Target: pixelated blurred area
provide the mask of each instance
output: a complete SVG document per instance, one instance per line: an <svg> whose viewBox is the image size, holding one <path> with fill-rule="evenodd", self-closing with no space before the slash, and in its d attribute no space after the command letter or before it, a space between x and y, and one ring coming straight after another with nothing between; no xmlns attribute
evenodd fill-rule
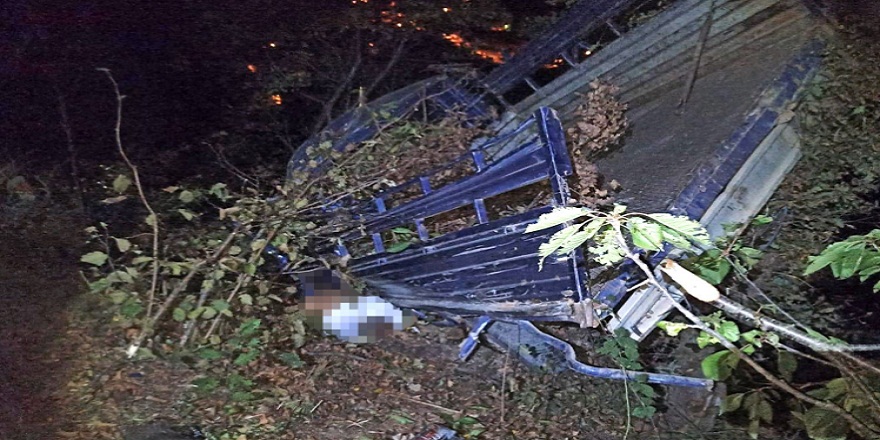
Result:
<svg viewBox="0 0 880 440"><path fill-rule="evenodd" d="M329 269L319 269L299 275L304 289L303 310L307 325L350 343L367 343L374 342L397 331L402 331L416 322L411 312L398 309L388 302L377 296L362 296L338 273Z"/></svg>

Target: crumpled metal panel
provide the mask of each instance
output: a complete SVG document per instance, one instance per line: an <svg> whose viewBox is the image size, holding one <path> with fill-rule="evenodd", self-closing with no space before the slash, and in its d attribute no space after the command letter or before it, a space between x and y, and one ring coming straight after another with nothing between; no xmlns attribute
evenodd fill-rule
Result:
<svg viewBox="0 0 880 440"><path fill-rule="evenodd" d="M592 312L575 305L588 298L583 267L583 257L579 250L561 258L549 257L541 271L538 267L538 247L565 225L525 235L524 229L553 207L544 207L526 213L489 222L436 238L426 238L419 244L399 253L386 253L382 243L376 243L376 254L352 259L349 263L350 273L381 291L381 295L401 307L451 312L469 316L480 315L525 319L571 321L585 326L592 322ZM372 234L375 239L383 231L473 203L478 211L482 205L474 202L543 180L551 180L555 205L564 205L569 198L565 177L573 173L561 125L553 109L541 108L521 129L537 128L535 137L527 139L518 150L492 164L484 167L476 174L437 190L427 191L422 197L387 211L364 214L364 227L344 238L352 239ZM343 246L339 253L348 252ZM411 185L424 179L415 179Z"/></svg>

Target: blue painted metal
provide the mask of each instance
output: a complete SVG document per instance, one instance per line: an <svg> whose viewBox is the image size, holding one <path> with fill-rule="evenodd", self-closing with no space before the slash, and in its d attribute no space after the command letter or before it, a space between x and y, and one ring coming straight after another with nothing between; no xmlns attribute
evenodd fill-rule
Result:
<svg viewBox="0 0 880 440"><path fill-rule="evenodd" d="M468 359L478 345L480 340L480 336L493 321L490 317L485 315L477 318L472 325L472 328L460 345L459 359L464 360Z"/></svg>
<svg viewBox="0 0 880 440"><path fill-rule="evenodd" d="M699 219L723 190L728 183L767 135L773 130L781 113L786 110L788 103L797 100L804 83L815 74L821 63L821 52L825 44L819 40L814 40L803 49L789 64L783 72L764 93L761 105L748 115L744 124L732 134L728 141L721 145L707 164L699 168L690 183L670 206L670 212Z"/></svg>
<svg viewBox="0 0 880 440"><path fill-rule="evenodd" d="M773 83L768 86L762 95L761 104L747 116L742 126L730 136L728 140L719 146L715 153L703 166L699 167L691 181L670 205L667 211L677 215L684 215L699 220L709 207L724 190L726 186L759 145L776 126L780 114L787 109L788 104L797 100L804 84L817 72L821 64L821 52L825 45L822 40L813 40L797 54ZM611 309L616 308L626 295L628 288L644 279L640 272L628 269L629 264L625 264L620 267L620 275L615 279L606 283L600 291L595 293L595 299ZM664 251L653 254L650 263L654 266L667 257L671 248L667 246Z"/></svg>
<svg viewBox="0 0 880 440"><path fill-rule="evenodd" d="M487 165L477 159L477 173L452 184L431 191L418 199L384 210L397 194L405 193L413 188L423 188L423 183L428 176L420 176L382 193L373 201L362 204L360 209L355 209L361 223L355 230L341 237L342 242L346 243L368 234L377 234L395 227L412 225L416 219L424 219L474 203L481 225L489 222L482 200L544 180L551 180L556 204L563 206L568 197L564 178L574 172L567 153L562 126L552 109L542 108L510 135L490 141L478 147L478 150L488 148L495 143L508 140L515 134L536 127L538 134L525 139L520 148L506 157ZM428 173L432 175L455 166L463 161L483 157L478 154L466 154L446 166ZM370 209L371 204L382 208Z"/></svg>
<svg viewBox="0 0 880 440"><path fill-rule="evenodd" d="M706 387L711 381L668 375L630 372L587 365L578 361L570 345L540 332L525 320L546 321L569 321L585 326L595 324L582 253L578 249L565 257L548 257L542 271L537 268L538 248L565 225L524 235L525 228L554 207L547 206L518 215L489 221L482 199L510 191L543 180L549 180L553 191L552 205L565 206L569 196L565 178L573 172L566 148L564 131L554 111L543 107L513 133L490 141L454 162L473 160L477 173L441 188L432 188L427 183L431 174L420 176L359 205L364 212L353 210L363 224L344 236L338 251L343 256L349 252L343 243L369 235L374 241L373 255L357 256L349 261L349 272L396 306L435 312L441 316L476 317L472 329L460 345L459 358L467 359L478 346L481 334L487 331L497 336L500 326L493 330L492 323L499 319L510 320L532 332L555 357L562 359L567 369L597 377L628 380L646 380L651 383ZM432 238L427 236L422 220L471 203L475 205L480 225ZM398 226L416 224L421 242L400 253L386 253L381 233ZM520 146L507 156L491 163L485 163L481 150L498 142L508 142L518 138ZM413 187L424 195L397 206L388 206L391 197Z"/></svg>
<svg viewBox="0 0 880 440"><path fill-rule="evenodd" d="M496 318L519 318L584 322L587 318L578 314L570 305L590 297L585 285L586 275L582 267L583 257L579 250L564 258L549 258L541 272L537 265L539 246L565 225L523 236L524 228L553 207L545 207L522 214L490 221L481 200L543 180L549 180L554 190L554 205L564 205L569 196L564 178L573 171L566 149L562 127L553 110L541 108L514 133L484 143L481 148L508 141L518 134L533 130L534 135L522 137L520 148L493 163L483 163L479 151L463 156L456 161L475 159L478 172L457 182L430 191L418 198L384 211L370 209L375 201L363 203L366 213L359 212L362 224L343 236L340 251L348 252L345 243L370 235L375 237L392 228L420 224L421 220L473 203L480 218L479 225L439 237L426 239L398 254L383 253L377 245L373 255L356 255L349 263L350 273L381 289L387 298L404 307L416 303L422 309L453 312L465 316L487 315ZM383 193L376 200L385 200L416 185L422 188L427 176L421 176Z"/></svg>
<svg viewBox="0 0 880 440"><path fill-rule="evenodd" d="M572 6L561 19L546 31L531 41L509 61L495 69L486 76L483 82L491 92L500 95L509 91L518 84L527 80L529 76L555 58L577 46L579 38L606 25L606 22L615 18L637 2L636 0L583 0Z"/></svg>
<svg viewBox="0 0 880 440"><path fill-rule="evenodd" d="M675 375L627 371L620 369L598 367L578 362L574 349L567 343L541 331L528 321L515 321L511 322L495 321L485 330L487 338L492 342L520 355L521 359L529 365L550 372L558 373L568 370L594 377L617 380L646 381L647 383L708 389L713 388L713 381L705 379Z"/></svg>

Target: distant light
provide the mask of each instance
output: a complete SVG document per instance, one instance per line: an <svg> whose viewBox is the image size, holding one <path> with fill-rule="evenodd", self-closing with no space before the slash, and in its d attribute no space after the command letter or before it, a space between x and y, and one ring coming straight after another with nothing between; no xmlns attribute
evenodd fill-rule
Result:
<svg viewBox="0 0 880 440"><path fill-rule="evenodd" d="M248 64L247 67L248 70L253 73L256 73L257 69L255 65L251 64Z"/></svg>
<svg viewBox="0 0 880 440"><path fill-rule="evenodd" d="M403 23L398 23L395 25L399 28L402 28L403 27Z"/></svg>
<svg viewBox="0 0 880 440"><path fill-rule="evenodd" d="M271 96L271 100L273 104L277 105L281 105L282 103L282 98L280 94L274 94L272 95Z"/></svg>
<svg viewBox="0 0 880 440"><path fill-rule="evenodd" d="M272 42L270 42L269 45L270 47L275 48L277 46L276 43Z"/></svg>
<svg viewBox="0 0 880 440"><path fill-rule="evenodd" d="M592 51L590 50L585 50L584 54L585 56L589 56L592 55Z"/></svg>
<svg viewBox="0 0 880 440"><path fill-rule="evenodd" d="M371 42L369 42L368 45L370 47L375 47L375 43Z"/></svg>
<svg viewBox="0 0 880 440"><path fill-rule="evenodd" d="M442 9L443 12L448 13L452 10L450 9L452 8L444 7Z"/></svg>

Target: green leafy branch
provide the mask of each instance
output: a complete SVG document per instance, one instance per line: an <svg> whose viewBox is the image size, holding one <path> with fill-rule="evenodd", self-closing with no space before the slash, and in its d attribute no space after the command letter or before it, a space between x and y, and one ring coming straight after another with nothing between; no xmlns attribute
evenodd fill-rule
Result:
<svg viewBox="0 0 880 440"><path fill-rule="evenodd" d="M860 282L864 282L880 272L880 229L875 229L864 235L853 235L842 241L831 244L818 255L810 258L810 262L803 275L810 275L826 267L830 267L835 278L844 279L858 277ZM880 280L872 286L874 292L880 291Z"/></svg>
<svg viewBox="0 0 880 440"><path fill-rule="evenodd" d="M627 214L625 205L615 205L612 211L608 213L581 207L561 207L540 216L537 222L526 227L525 234L554 227L564 225L562 229L553 234L548 241L539 247L539 267L543 267L544 260L551 255L564 256L591 240L595 243L587 250L596 257L595 261L604 265L611 265L621 262L628 254L628 245L618 239L618 230L626 230L631 241L635 246L648 251L661 251L666 243L683 250L692 250L694 245L709 246L711 243L707 232L700 224L686 217L663 213L646 214L636 213ZM572 223L581 217L587 219L579 223Z"/></svg>
<svg viewBox="0 0 880 440"><path fill-rule="evenodd" d="M725 350L710 356L704 363L704 369L710 376L721 377L724 371L732 370L741 360L775 387L791 395L800 401L833 414L846 422L853 431L866 438L873 438L878 431L875 426L870 426L835 402L818 399L796 388L785 380L778 377L749 356L743 349L753 352L755 345L765 340L762 332L748 334L751 340L749 348L740 348L730 339L739 340L743 335L737 326L732 326L719 319L706 319L699 317L678 302L667 287L631 247L627 240L627 234L633 244L646 250L660 250L662 242L666 242L680 249L690 249L693 243L709 246L708 234L698 223L686 218L677 218L668 214L624 215L625 207L616 206L610 214L601 213L582 208L560 208L539 218L536 224L528 226L526 233L561 225L567 225L551 237L550 241L539 248L541 259L551 255L566 255L592 238L598 244L587 249L603 264L619 262L626 258L633 262L647 278L646 283L661 292L679 312L687 318L691 326L705 334L704 341L720 344ZM688 287L704 288L695 280L696 276L673 263L672 270L663 271L689 293L694 293ZM733 315L763 324L758 314L739 307L732 307L737 312ZM660 225L645 227L643 223L630 221L634 217L642 220L649 219ZM718 295L712 302L723 309L729 301ZM569 223L586 215L589 220L573 225ZM757 420L766 420L765 412L756 410ZM809 340L816 339L808 335L803 338ZM703 280L698 280L715 289Z"/></svg>

